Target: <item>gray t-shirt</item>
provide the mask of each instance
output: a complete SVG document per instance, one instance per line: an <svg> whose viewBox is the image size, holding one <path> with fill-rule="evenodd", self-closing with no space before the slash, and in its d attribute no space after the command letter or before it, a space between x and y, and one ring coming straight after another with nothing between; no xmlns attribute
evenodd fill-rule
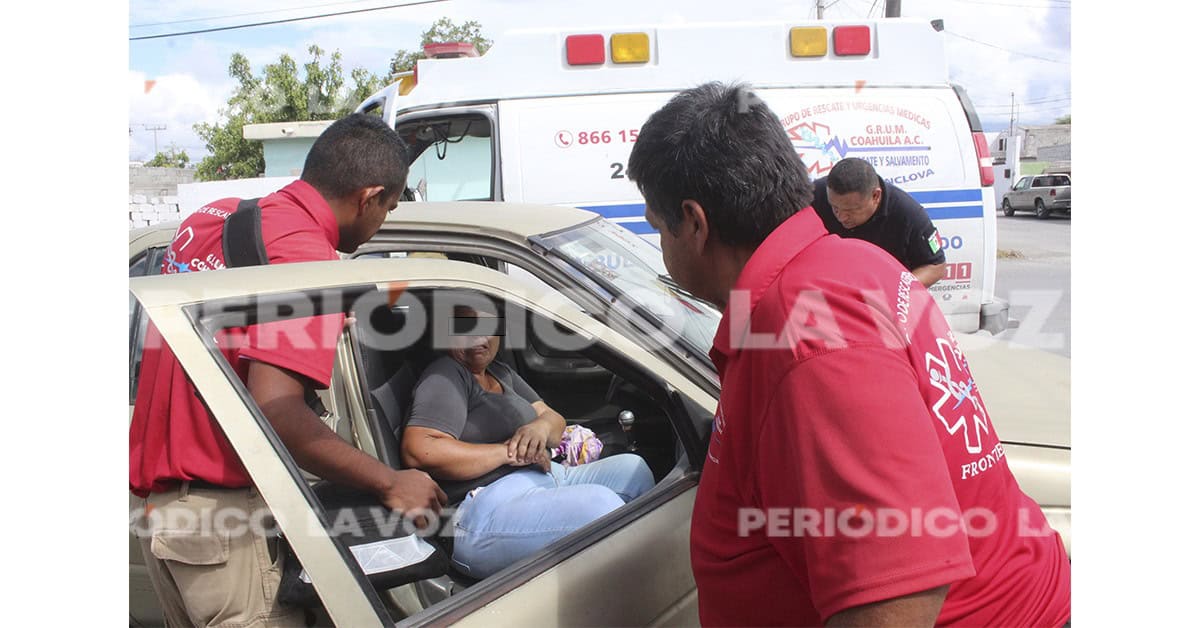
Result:
<svg viewBox="0 0 1200 628"><path fill-rule="evenodd" d="M488 366L488 372L500 382L504 393L487 392L466 368L448 356L443 356L430 364L421 375L415 387L408 425L437 429L467 443L496 443L506 441L519 427L536 419L536 412L530 404L541 399L514 370L502 363L494 362Z"/></svg>
<svg viewBox="0 0 1200 628"><path fill-rule="evenodd" d="M502 363L494 361L486 370L502 384L503 394L485 391L468 369L448 356L443 356L430 364L421 375L414 389L407 426L424 427L439 430L467 443L487 444L504 442L521 426L533 421L538 416L531 403L541 399L513 369ZM453 500L456 494L488 483L519 468L505 465L476 479L464 481L440 481L441 486Z"/></svg>

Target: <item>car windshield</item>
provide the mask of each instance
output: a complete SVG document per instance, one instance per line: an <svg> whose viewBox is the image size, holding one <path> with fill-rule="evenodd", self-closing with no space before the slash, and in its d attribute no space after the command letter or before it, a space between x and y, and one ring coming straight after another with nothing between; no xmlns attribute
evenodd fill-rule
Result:
<svg viewBox="0 0 1200 628"><path fill-rule="evenodd" d="M634 233L604 219L598 219L563 231L532 238L535 243L547 249L551 256L569 264L571 268L592 280L588 286L609 302L620 301L629 306L644 319L670 336L689 356L711 365L708 355L722 313L712 305L694 296L679 287L667 274L658 249Z"/></svg>

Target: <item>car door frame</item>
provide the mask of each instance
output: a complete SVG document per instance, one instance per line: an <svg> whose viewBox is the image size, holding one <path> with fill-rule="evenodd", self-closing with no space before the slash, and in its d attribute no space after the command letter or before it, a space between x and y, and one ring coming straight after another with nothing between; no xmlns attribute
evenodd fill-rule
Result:
<svg viewBox="0 0 1200 628"><path fill-rule="evenodd" d="M537 251L531 249L529 244L520 244L487 235L422 229L389 229L385 226L373 239L359 248L349 259L355 259L372 254L405 250L413 250L482 255L496 258L504 264L514 264L554 289L565 293L584 310L610 326L631 335L655 335L659 333L641 320L614 316L612 304L579 285L580 280L585 281L596 290L603 292L603 287L594 285L588 278L570 275ZM698 382L708 395L716 398L720 392L719 380L711 364L700 364L670 349L665 337L655 337L656 348L652 352L677 370L681 370L692 375L692 381Z"/></svg>
<svg viewBox="0 0 1200 628"><path fill-rule="evenodd" d="M391 128L395 129L403 124L424 121L434 122L440 119L457 118L476 116L484 117L491 126L491 180L489 201L502 201L504 185L502 180L498 106L496 101L479 103L423 109L395 113Z"/></svg>
<svg viewBox="0 0 1200 628"><path fill-rule="evenodd" d="M560 293L533 294L534 288L497 271L462 262L414 259L308 263L299 282L295 265L224 270L224 277L205 277L216 272L170 278L153 277L131 282L131 288L191 377L273 512L281 512L280 525L304 565L322 565L309 573L335 623L349 625L372 625L391 622L383 603L360 572L350 567L351 555L325 534L300 534L306 530L322 530L314 496L300 471L215 345L205 342L219 326L214 318L202 315L202 304L254 295L260 304L284 293L366 285L388 287L402 280L411 288L471 289L515 301L522 307L553 319L572 331L604 343L608 348L661 378L673 391L691 399L708 412L715 412L716 399L636 342L585 314ZM698 470L680 472L634 502L639 505L615 511L521 562L483 586L476 586L454 598L456 603L436 605L408 619L414 622L456 621L501 605L528 612L566 577L587 580L599 556L614 576L628 571L628 565L612 563L616 554L644 562L656 556L686 557L687 537L664 537L661 531L687 525L698 482ZM683 581L685 591L650 619L694 616L695 581ZM563 598L574 611L586 615L592 603L588 596L568 592ZM598 542L618 533L645 541L641 546L627 542L620 546Z"/></svg>

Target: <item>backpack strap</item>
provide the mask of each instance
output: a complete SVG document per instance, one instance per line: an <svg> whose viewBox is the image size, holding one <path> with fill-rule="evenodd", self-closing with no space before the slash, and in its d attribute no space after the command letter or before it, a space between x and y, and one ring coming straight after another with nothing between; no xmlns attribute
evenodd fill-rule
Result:
<svg viewBox="0 0 1200 628"><path fill-rule="evenodd" d="M258 198L240 200L236 210L228 216L223 226L222 239L222 247L225 263L228 268L269 265L269 258L265 249L262 232L262 216ZM323 417L327 410L313 388L305 386L305 401L318 417Z"/></svg>
<svg viewBox="0 0 1200 628"><path fill-rule="evenodd" d="M261 209L258 204L259 198L239 200L236 211L227 218L224 224L222 236L222 246L226 267L238 267L267 265L269 261L263 240Z"/></svg>

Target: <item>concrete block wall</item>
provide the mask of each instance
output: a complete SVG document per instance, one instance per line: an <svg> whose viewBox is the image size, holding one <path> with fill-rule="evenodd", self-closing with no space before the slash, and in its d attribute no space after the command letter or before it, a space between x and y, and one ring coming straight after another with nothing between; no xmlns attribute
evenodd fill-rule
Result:
<svg viewBox="0 0 1200 628"><path fill-rule="evenodd" d="M181 219L177 191L179 185L193 182L195 178L195 169L148 167L131 165L129 169L129 196L128 217L130 229L148 226L157 223Z"/></svg>
<svg viewBox="0 0 1200 628"><path fill-rule="evenodd" d="M129 195L129 229L143 227L162 222L181 220L179 205L178 196L161 196Z"/></svg>

